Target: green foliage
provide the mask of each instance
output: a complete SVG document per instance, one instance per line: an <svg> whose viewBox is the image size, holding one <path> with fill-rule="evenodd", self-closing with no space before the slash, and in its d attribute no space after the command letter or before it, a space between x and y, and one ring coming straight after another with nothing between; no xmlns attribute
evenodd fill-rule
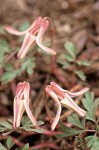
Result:
<svg viewBox="0 0 99 150"><path fill-rule="evenodd" d="M7 150L4 146L0 143L0 150Z"/></svg>
<svg viewBox="0 0 99 150"><path fill-rule="evenodd" d="M4 59L5 54L7 54L11 52L11 50L7 41L3 39L0 39L0 63L1 65Z"/></svg>
<svg viewBox="0 0 99 150"><path fill-rule="evenodd" d="M92 149L90 150L98 150L99 148L99 138L97 136L93 135L94 136L88 136L84 139L87 143L87 147L90 148Z"/></svg>
<svg viewBox="0 0 99 150"><path fill-rule="evenodd" d="M79 134L83 131L82 130L78 130L71 128L70 128L66 126L61 122L60 123L60 129L59 129L62 133L63 131L63 134L59 134L55 136L58 138L61 138L75 135Z"/></svg>
<svg viewBox="0 0 99 150"><path fill-rule="evenodd" d="M7 53L11 52L11 50L7 41L3 39L0 39L0 52L3 51L3 52L7 52Z"/></svg>
<svg viewBox="0 0 99 150"><path fill-rule="evenodd" d="M20 65L19 66L21 65L22 66L16 69L15 70L13 62L9 63L5 63L3 66L5 70L5 71L2 75L1 80L2 84L6 84L6 83L11 81L18 76L19 76L24 72L26 71L29 75L32 74L35 67L35 57L31 57L28 59L29 58L25 58L21 60L16 60L16 63Z"/></svg>
<svg viewBox="0 0 99 150"><path fill-rule="evenodd" d="M14 142L13 142L11 137L8 137L7 142L6 140L6 145L8 146L4 147L2 144L1 142L0 144L0 150L11 150L14 144ZM25 147L19 147L14 150L28 150L29 148L29 144L28 143L23 146ZM7 147L7 148L6 149L6 147Z"/></svg>
<svg viewBox="0 0 99 150"><path fill-rule="evenodd" d="M35 57L31 58L30 58L26 60L25 58L25 61L22 63L21 68L22 71L26 70L28 74L32 74L33 72L34 67L35 69L35 62L34 64L35 58Z"/></svg>
<svg viewBox="0 0 99 150"><path fill-rule="evenodd" d="M87 111L86 112L86 119L91 120L95 122L96 121L95 116L96 110L99 100L99 99L98 99L94 101L94 93L92 92L90 93L89 91L85 93L85 98L83 98L82 102Z"/></svg>
<svg viewBox="0 0 99 150"><path fill-rule="evenodd" d="M67 41L64 45L64 46L67 51L72 57L73 58L77 57L76 56L77 48L75 44L71 42Z"/></svg>
<svg viewBox="0 0 99 150"><path fill-rule="evenodd" d="M29 146L28 142L26 145L25 143L25 146L21 149L24 150L28 150Z"/></svg>
<svg viewBox="0 0 99 150"><path fill-rule="evenodd" d="M72 71L76 74L74 75L77 75L81 80L85 81L86 79L86 77L84 73L81 69L79 71L79 66L81 67L83 66L88 67L90 64L91 63L87 60L77 60L77 48L75 44L71 42L69 42L67 41L64 45L66 52L65 51L63 55L63 52L59 57L58 61L57 62L62 65L62 68L65 69L73 68L72 69ZM71 69L69 70L70 71Z"/></svg>
<svg viewBox="0 0 99 150"><path fill-rule="evenodd" d="M86 80L86 77L83 71L75 71L75 73L78 77L84 81Z"/></svg>
<svg viewBox="0 0 99 150"><path fill-rule="evenodd" d="M30 27L30 22L28 21L26 21L22 23L19 28L20 31L24 31Z"/></svg>
<svg viewBox="0 0 99 150"><path fill-rule="evenodd" d="M12 149L11 148L14 144L11 137L10 136L7 140L7 145L8 149Z"/></svg>
<svg viewBox="0 0 99 150"><path fill-rule="evenodd" d="M21 128L27 131L31 131L39 133L43 133L45 131L43 129L39 127L40 128L33 128L33 122L32 124L31 120L27 119L24 119L22 122L22 127ZM37 121L38 125L39 126L44 124L44 122L42 121Z"/></svg>
<svg viewBox="0 0 99 150"><path fill-rule="evenodd" d="M4 84L8 82L13 80L18 74L18 70L11 70L13 71L8 71L3 73L1 79L2 84Z"/></svg>
<svg viewBox="0 0 99 150"><path fill-rule="evenodd" d="M80 121L78 115L74 113L74 114L68 117L68 122L82 129L86 128L85 127L85 119L82 120L82 122Z"/></svg>
<svg viewBox="0 0 99 150"><path fill-rule="evenodd" d="M4 122L0 122L0 131L7 129L12 129L14 127L7 121L2 121Z"/></svg>
<svg viewBox="0 0 99 150"><path fill-rule="evenodd" d="M94 93L89 91L85 93L85 98L82 99L82 102L86 110L86 114L85 118L81 119L80 120L77 114L75 114L75 113L68 117L67 121L75 127L73 128L72 126L72 128L65 126L61 121L60 124L60 128L59 130L63 133L56 136L56 137L61 138L70 136L79 135L75 137L77 138L76 139L79 144L79 147L82 147L86 142L87 144L87 148L90 148L92 150L98 150L99 148L99 140L98 136L97 136L99 132L98 127L98 123L97 123L98 121L95 115L97 107L98 107L99 99L94 100ZM85 132L89 132L89 131L91 132L91 129L87 129L86 126L86 122L87 120L92 121L94 121L95 125L95 129L92 132L94 132L94 135L86 136L84 139L84 141L80 136ZM75 128L76 126L76 130Z"/></svg>
<svg viewBox="0 0 99 150"><path fill-rule="evenodd" d="M89 66L90 64L90 62L86 60L81 60L83 61L77 61L77 64L81 66Z"/></svg>

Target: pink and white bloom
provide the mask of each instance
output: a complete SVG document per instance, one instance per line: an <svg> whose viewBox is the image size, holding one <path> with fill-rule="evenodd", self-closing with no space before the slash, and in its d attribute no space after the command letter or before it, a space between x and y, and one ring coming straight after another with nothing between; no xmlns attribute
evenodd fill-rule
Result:
<svg viewBox="0 0 99 150"><path fill-rule="evenodd" d="M79 91L80 92L72 93L70 92L61 88L59 85L54 82L51 82L50 85L48 85L45 89L46 94L47 94L54 100L58 110L57 111L56 115L53 122L52 121L51 130L54 130L59 120L62 108L61 109L61 105L65 107L73 110L79 115L82 117L84 117L86 114L86 112L77 105L72 99L74 97L76 97L84 93L89 90L89 88L85 88Z"/></svg>
<svg viewBox="0 0 99 150"><path fill-rule="evenodd" d="M27 54L31 47L35 45L36 42L38 46L43 50L53 55L57 54L56 53L53 49L47 47L42 44L43 36L48 27L49 23L49 20L47 18L43 18L40 16L39 16L28 29L22 32L18 31L10 26L5 26L5 30L11 34L19 36L25 35L23 43L19 52L17 56L19 57L17 58L22 58Z"/></svg>
<svg viewBox="0 0 99 150"><path fill-rule="evenodd" d="M22 84L22 82L18 83L16 91L16 97L14 99L14 117L13 124L14 128L16 128L20 126L21 119L24 112L26 109L26 112L28 116L32 122L34 126L37 126L37 122L30 109L29 104L30 98L29 100L30 88L30 84L28 82L24 81Z"/></svg>

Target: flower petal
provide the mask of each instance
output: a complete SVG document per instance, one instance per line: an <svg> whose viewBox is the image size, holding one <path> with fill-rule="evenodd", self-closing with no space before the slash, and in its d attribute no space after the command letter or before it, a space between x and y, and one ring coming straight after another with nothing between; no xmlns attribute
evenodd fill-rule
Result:
<svg viewBox="0 0 99 150"><path fill-rule="evenodd" d="M22 32L17 30L10 26L5 26L4 28L8 33L19 36L23 35L27 32L26 31Z"/></svg>
<svg viewBox="0 0 99 150"><path fill-rule="evenodd" d="M23 83L24 87L24 106L26 110L28 116L32 122L34 126L37 126L37 122L35 117L33 115L31 111L29 105L29 103L30 99L29 101L30 88L30 84L28 82L24 81Z"/></svg>
<svg viewBox="0 0 99 150"><path fill-rule="evenodd" d="M83 118L86 114L86 112L77 105L71 98L67 93L66 96L63 100L60 101L60 102L62 105L68 108L73 110L78 113L78 115L82 116Z"/></svg>
<svg viewBox="0 0 99 150"><path fill-rule="evenodd" d="M54 50L43 45L42 42L43 36L48 26L49 22L48 20L43 20L42 24L39 30L38 35L36 39L36 41L39 47L45 51L51 54L57 55L56 54L56 52Z"/></svg>
<svg viewBox="0 0 99 150"><path fill-rule="evenodd" d="M42 20L42 17L39 16L28 29L22 32L17 30L10 26L5 26L4 28L8 33L19 36L26 34L29 30L33 30L31 31L33 32L39 28L41 24Z"/></svg>
<svg viewBox="0 0 99 150"><path fill-rule="evenodd" d="M66 90L66 94L67 92L69 96L72 97L76 97L83 94L89 90L89 88L85 87L87 88L84 88L78 92L72 93Z"/></svg>
<svg viewBox="0 0 99 150"><path fill-rule="evenodd" d="M59 85L54 82L52 82L50 83L52 91L56 94L58 98L63 99L65 98L65 92L63 92L67 90L63 90Z"/></svg>
<svg viewBox="0 0 99 150"><path fill-rule="evenodd" d="M62 89L59 85L54 82L51 82L50 85L51 85L51 89L55 92L60 99L63 99L67 93L70 97L76 97L83 94L89 90L89 88L85 87L87 88L84 88L78 92L73 93L68 91L69 90L66 90Z"/></svg>
<svg viewBox="0 0 99 150"><path fill-rule="evenodd" d="M29 99L24 99L24 105L28 116L32 122L34 126L37 126L37 122L35 117L33 115L30 109L29 104Z"/></svg>
<svg viewBox="0 0 99 150"><path fill-rule="evenodd" d="M51 126L51 127L52 132L55 128L59 120L61 112L61 106L59 101L56 95L50 88L51 87L46 87L45 90L48 95L52 97L55 102L58 109L55 117L53 122Z"/></svg>
<svg viewBox="0 0 99 150"><path fill-rule="evenodd" d="M21 119L24 112L24 105L23 100L19 101L21 100L17 100L15 97L14 102L14 117L13 124L14 128L16 128L20 126Z"/></svg>
<svg viewBox="0 0 99 150"><path fill-rule="evenodd" d="M26 36L25 37L21 48L19 52L18 53L17 57L21 59L25 56L31 47L35 42L35 38L37 37L31 35L30 32L27 32Z"/></svg>

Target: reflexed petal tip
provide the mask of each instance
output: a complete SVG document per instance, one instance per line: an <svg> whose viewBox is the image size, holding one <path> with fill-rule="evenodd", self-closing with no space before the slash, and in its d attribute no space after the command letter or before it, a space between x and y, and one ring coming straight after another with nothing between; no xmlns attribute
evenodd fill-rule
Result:
<svg viewBox="0 0 99 150"><path fill-rule="evenodd" d="M89 90L89 88L85 87L87 88L84 88L77 92L73 93L72 93L68 91L66 91L69 95L71 97L75 97L79 96L83 94Z"/></svg>
<svg viewBox="0 0 99 150"><path fill-rule="evenodd" d="M39 30L38 35L36 39L36 41L39 47L45 51L53 55L56 55L56 51L43 45L42 42L43 36L48 27L49 23L49 21L47 20L43 20L42 24Z"/></svg>
<svg viewBox="0 0 99 150"><path fill-rule="evenodd" d="M84 117L86 114L86 112L77 105L68 94L67 94L65 98L59 102L65 107L73 110L76 112L76 113L82 117Z"/></svg>
<svg viewBox="0 0 99 150"><path fill-rule="evenodd" d="M24 34L25 34L25 32L21 32L17 30L10 26L5 26L4 29L9 33L15 35L20 36Z"/></svg>

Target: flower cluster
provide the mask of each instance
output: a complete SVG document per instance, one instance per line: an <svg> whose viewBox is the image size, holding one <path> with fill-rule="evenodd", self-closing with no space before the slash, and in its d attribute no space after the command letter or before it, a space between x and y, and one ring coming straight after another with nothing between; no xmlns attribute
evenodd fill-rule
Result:
<svg viewBox="0 0 99 150"><path fill-rule="evenodd" d="M79 114L80 116L84 117L86 113L85 112L85 111L78 106L77 105L72 99L72 98L80 95L86 92L87 90L88 92L88 88L85 88L79 91L80 92L72 93L70 92L61 88L59 85L54 82L51 82L49 86L48 84L45 89L46 94L47 94L54 100L57 107L58 108L56 116L54 119L54 120L51 126L51 130L54 130L59 120L61 112L61 105L62 105L68 108L73 110ZM21 117L22 117L24 111L25 109L27 113L34 126L37 126L37 122L31 111L29 107L29 101L30 101L29 99L30 87L29 83L25 81L25 82L21 83L23 82L18 83L16 91L16 96L14 100L14 120L13 124L14 128L16 128L20 126Z"/></svg>
<svg viewBox="0 0 99 150"><path fill-rule="evenodd" d="M56 53L54 50L43 45L42 42L44 34L47 29L50 22L50 19L46 18L48 17L43 18L40 16L39 16L28 29L22 32L16 30L10 26L6 26L5 29L8 32L14 35L20 36L23 35L25 36L20 50L18 53L18 58L22 58L25 57L29 50L30 50L31 46L35 45L35 43L43 50L53 55L57 54ZM80 95L84 93L90 89L86 88L85 88L76 93L72 93L66 90L62 89L59 85L54 82L51 82L49 86L48 84L45 88L45 93L51 97L54 101L56 105L58 110L57 111L55 118L54 118L51 126L51 130L54 130L59 120L61 112L61 105L73 110L74 111L79 114L82 118L83 117L86 115L85 111L78 106L77 105L73 100L72 98ZM29 98L30 89L30 85L29 83L25 81L25 82L21 83L23 82L18 83L16 91L16 96L14 100L14 119L13 124L14 128L16 128L20 126L21 119L24 112L26 110L28 116L32 122L34 126L37 126L37 121L35 117L33 115L30 109L29 104L30 99Z"/></svg>

